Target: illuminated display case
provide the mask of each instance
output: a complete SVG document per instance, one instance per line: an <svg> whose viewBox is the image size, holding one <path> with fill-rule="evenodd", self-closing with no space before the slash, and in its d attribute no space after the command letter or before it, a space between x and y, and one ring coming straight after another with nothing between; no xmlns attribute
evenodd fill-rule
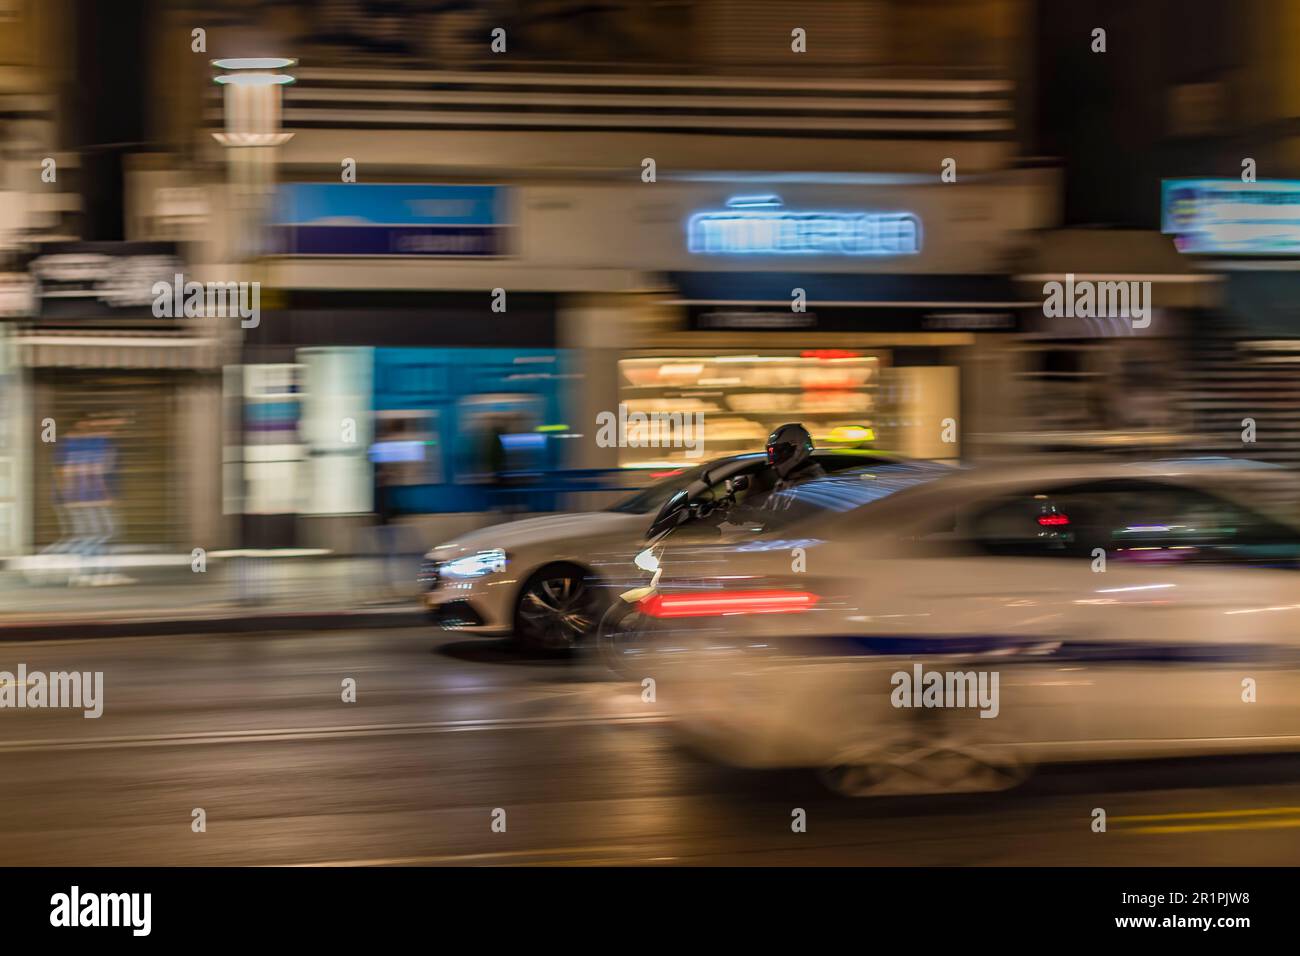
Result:
<svg viewBox="0 0 1300 956"><path fill-rule="evenodd" d="M701 460L734 453L761 450L770 431L783 422L803 421L820 447L870 445L874 437L878 393L885 354L843 349L814 349L756 353L684 352L669 355L626 357L619 361L619 408L617 422L620 466L634 468ZM703 441L698 442L692 429L702 427Z"/></svg>

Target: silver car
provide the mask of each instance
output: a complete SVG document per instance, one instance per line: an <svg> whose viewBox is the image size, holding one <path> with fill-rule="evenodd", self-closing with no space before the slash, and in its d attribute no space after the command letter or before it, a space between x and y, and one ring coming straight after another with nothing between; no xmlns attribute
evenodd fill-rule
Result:
<svg viewBox="0 0 1300 956"><path fill-rule="evenodd" d="M1300 525L1295 518L1296 475L1249 461L1199 460L1136 463L1059 461L941 471L918 465L888 466L811 481L729 516L721 535L672 534L637 563L653 576L644 588L626 590L618 634L600 636L618 649L620 674L655 680L684 740L722 762L742 767L817 767L834 788L854 795L995 789L1015 784L1037 763L1300 749Z"/></svg>
<svg viewBox="0 0 1300 956"><path fill-rule="evenodd" d="M568 649L592 634L607 601L607 588L601 587L605 567L624 569L663 503L683 489L691 503L700 504L723 494L727 481L758 472L767 465L764 454L752 453L722 458L673 474L601 511L555 514L508 522L474 531L427 551L420 571L424 603L432 618L445 628L488 636L513 635L520 643L547 649ZM896 457L873 450L815 450L814 459L831 474L870 463L896 463Z"/></svg>

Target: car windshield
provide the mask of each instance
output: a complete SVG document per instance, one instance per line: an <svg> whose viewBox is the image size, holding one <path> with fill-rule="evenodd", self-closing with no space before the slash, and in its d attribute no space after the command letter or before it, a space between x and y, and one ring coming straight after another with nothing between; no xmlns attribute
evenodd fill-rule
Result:
<svg viewBox="0 0 1300 956"><path fill-rule="evenodd" d="M716 461L685 469L675 469L654 483L609 507L607 511L629 514L646 514L658 511L671 495L701 478L710 465L716 466Z"/></svg>
<svg viewBox="0 0 1300 956"><path fill-rule="evenodd" d="M921 485L952 472L951 467L930 463L908 463L887 465L841 473L761 495L749 501L729 517L728 524L745 526L749 532L767 533L784 529L801 522L852 511L881 500L903 490Z"/></svg>

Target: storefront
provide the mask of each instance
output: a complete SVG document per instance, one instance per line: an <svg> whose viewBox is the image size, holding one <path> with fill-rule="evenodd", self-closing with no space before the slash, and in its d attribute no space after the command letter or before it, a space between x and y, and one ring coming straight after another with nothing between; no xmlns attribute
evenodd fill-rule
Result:
<svg viewBox="0 0 1300 956"><path fill-rule="evenodd" d="M488 507L494 474L504 471L644 469L696 454L670 433L654 446L635 439L639 415L701 416L705 455L757 450L774 424L803 419L821 444L880 447L928 459L962 456L965 431L979 420L967 397L980 391L979 343L1015 333L1023 306L1005 274L1030 229L1042 225L1054 183L1016 173L970 177L958 186L929 176L785 174L777 184L702 174L633 185L608 180L457 187L426 185L285 187L299 201L282 204L282 253L268 269L284 300L245 336L244 364L303 364L308 350L373 349L369 357L375 453L399 456L402 509L459 513ZM348 469L348 488L360 487L353 466L362 452L302 442L297 452L316 469ZM302 396L304 418L327 422L309 388ZM620 424L611 442L598 425L612 416ZM511 456L486 453L506 435ZM327 513L298 504L298 513Z"/></svg>
<svg viewBox="0 0 1300 956"><path fill-rule="evenodd" d="M1300 180L1268 180L1246 183L1237 178L1165 180L1162 186L1162 229L1189 269L1199 269L1214 280L1217 294L1211 310L1198 314L1186 337L1197 388L1187 404L1194 425L1195 447L1199 452L1242 456L1300 468L1300 312L1300 279L1295 258L1300 251Z"/></svg>
<svg viewBox="0 0 1300 956"><path fill-rule="evenodd" d="M636 322L614 357L619 376L606 400L634 413L700 414L709 455L759 448L773 425L802 420L822 446L871 446L921 458L952 459L967 454L966 435L985 427L978 397L987 368L979 359L990 342L1004 341L1020 330L1028 300L1009 282L1008 266L1022 256L1029 231L1046 223L1053 182L1016 173L971 178L959 186L923 176L826 176L810 173L777 177L697 175L648 191L627 190L595 204L614 221L637 222L636 253L622 257L623 243L608 238L613 264L650 266L643 282L653 293L653 320ZM622 447L614 458L625 467L682 459L682 449Z"/></svg>
<svg viewBox="0 0 1300 956"><path fill-rule="evenodd" d="M1000 452L1045 449L1108 451L1136 455L1187 453L1204 447L1195 404L1215 387L1198 369L1205 356L1200 343L1211 343L1222 292L1220 277L1197 269L1195 263L1179 255L1170 239L1154 232L1134 230L1059 230L1043 234L1017 283L1021 296L1037 302L1026 314L1025 328L1004 353L1006 407L1014 411L987 439L990 450Z"/></svg>
<svg viewBox="0 0 1300 956"><path fill-rule="evenodd" d="M13 351L26 372L30 488L25 509L32 517L28 545L33 551L65 551L80 532L71 526L67 502L76 492L76 455L93 446L110 503L105 549L157 556L224 544L219 507L219 441L211 426L219 410L218 348L215 330L153 314L154 284L184 271L175 248L163 243L76 243L47 248L27 266L34 281L35 313L12 337Z"/></svg>
<svg viewBox="0 0 1300 956"><path fill-rule="evenodd" d="M496 505L495 487L502 472L545 472L561 464L564 415L563 386L569 376L563 351L555 347L556 300L545 294L513 294L506 313L492 313L490 292L377 292L290 290L257 328L246 332L242 373L243 455L230 457L226 485L236 487L243 476L242 512L265 515L358 515L373 510L373 466L382 463L397 489L392 502L401 514L483 511ZM552 505L552 495L538 507Z"/></svg>
<svg viewBox="0 0 1300 956"><path fill-rule="evenodd" d="M641 348L627 351L619 361L619 403L631 413L657 411L699 415L709 455L759 449L772 428L785 421L803 421L821 447L877 447L920 458L955 458L961 456L963 367L978 336L1011 333L1019 327L1021 308L1004 277L981 275L864 276L840 274L685 272L666 277L675 290L663 303L678 319ZM620 464L632 466L682 457L680 451L633 448L620 454ZM802 293L798 309L792 308L791 289Z"/></svg>
<svg viewBox="0 0 1300 956"><path fill-rule="evenodd" d="M547 426L561 420L555 294L518 288L503 278L480 278L473 270L518 255L510 189L492 185L287 183L279 188L273 218L274 253L267 270L277 290L261 324L245 331L240 366L227 370L227 510L257 517L246 522L246 538L264 544L310 543L344 550L353 546L357 528L376 505L376 483L393 485L387 505L401 515L484 511L496 505L492 489L505 468L542 471L556 465ZM510 454L491 453L504 435Z"/></svg>
<svg viewBox="0 0 1300 956"><path fill-rule="evenodd" d="M26 505L30 492L27 473L29 444L23 423L31 420L26 406L27 392L11 326L0 323L0 558L8 558L22 553L27 537L29 510Z"/></svg>

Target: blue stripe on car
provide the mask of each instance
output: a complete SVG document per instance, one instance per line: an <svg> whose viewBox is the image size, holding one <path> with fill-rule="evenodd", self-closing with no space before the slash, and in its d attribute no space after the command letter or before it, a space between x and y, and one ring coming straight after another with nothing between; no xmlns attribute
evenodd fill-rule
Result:
<svg viewBox="0 0 1300 956"><path fill-rule="evenodd" d="M1056 664L1064 661L1174 663L1219 663L1256 662L1281 658L1285 649L1296 655L1299 650L1271 644L1221 643L1200 644L1154 641L1137 642L1064 640L1046 636L997 635L905 635L899 636L818 635L793 637L772 642L784 652L834 656L987 656L1014 663L1038 662Z"/></svg>

